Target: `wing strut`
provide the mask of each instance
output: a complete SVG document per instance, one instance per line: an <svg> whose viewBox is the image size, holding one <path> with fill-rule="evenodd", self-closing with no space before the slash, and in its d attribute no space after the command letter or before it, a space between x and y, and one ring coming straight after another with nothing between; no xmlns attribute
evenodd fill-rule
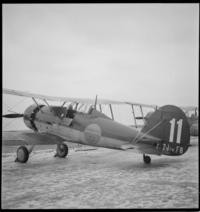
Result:
<svg viewBox="0 0 200 212"><path fill-rule="evenodd" d="M99 96L96 95L94 106L94 109L96 109L97 101L97 97Z"/></svg>
<svg viewBox="0 0 200 212"><path fill-rule="evenodd" d="M47 99L43 99L43 100L47 105L50 109L50 106L46 100Z"/></svg>
<svg viewBox="0 0 200 212"><path fill-rule="evenodd" d="M36 98L32 97L33 101L35 102L38 107L39 107L39 105L35 99Z"/></svg>
<svg viewBox="0 0 200 212"><path fill-rule="evenodd" d="M141 114L142 116L144 122L144 116L141 104L140 106Z"/></svg>
<svg viewBox="0 0 200 212"><path fill-rule="evenodd" d="M131 104L133 115L136 128L137 128L137 124L135 115L134 108L133 104Z"/></svg>
<svg viewBox="0 0 200 212"><path fill-rule="evenodd" d="M66 102L65 100L61 106L61 107L65 107L63 106L67 103Z"/></svg>
<svg viewBox="0 0 200 212"><path fill-rule="evenodd" d="M113 121L114 119L114 117L111 104L109 104L111 114L112 118Z"/></svg>
<svg viewBox="0 0 200 212"><path fill-rule="evenodd" d="M100 103L99 106L100 110L102 113L102 108Z"/></svg>

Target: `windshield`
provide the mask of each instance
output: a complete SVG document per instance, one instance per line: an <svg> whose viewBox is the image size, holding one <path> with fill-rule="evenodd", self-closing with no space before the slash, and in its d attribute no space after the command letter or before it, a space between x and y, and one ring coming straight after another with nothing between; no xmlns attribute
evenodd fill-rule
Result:
<svg viewBox="0 0 200 212"><path fill-rule="evenodd" d="M79 112L88 113L89 112L91 107L93 106L91 105L82 104L80 103L77 108L78 113Z"/></svg>

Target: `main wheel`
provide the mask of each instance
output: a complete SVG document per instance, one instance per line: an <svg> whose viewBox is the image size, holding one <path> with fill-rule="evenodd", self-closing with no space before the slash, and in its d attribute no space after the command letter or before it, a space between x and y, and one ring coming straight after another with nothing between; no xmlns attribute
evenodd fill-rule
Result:
<svg viewBox="0 0 200 212"><path fill-rule="evenodd" d="M17 150L17 157L15 161L15 162L26 163L28 161L29 157L29 153L28 149L24 146L20 146Z"/></svg>
<svg viewBox="0 0 200 212"><path fill-rule="evenodd" d="M57 145L56 154L55 156L57 156L61 158L63 158L67 156L68 152L68 146L66 144L62 143L63 144L59 144Z"/></svg>
<svg viewBox="0 0 200 212"><path fill-rule="evenodd" d="M146 164L150 164L151 163L151 159L150 156L143 155L143 159Z"/></svg>

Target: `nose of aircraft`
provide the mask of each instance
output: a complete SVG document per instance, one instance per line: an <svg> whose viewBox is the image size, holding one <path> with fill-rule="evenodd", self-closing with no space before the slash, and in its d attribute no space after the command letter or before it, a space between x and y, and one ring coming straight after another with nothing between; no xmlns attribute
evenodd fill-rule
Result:
<svg viewBox="0 0 200 212"><path fill-rule="evenodd" d="M24 114L24 119L26 120L30 120L31 116L34 112L34 111L38 106L34 104L34 105L29 106L25 111Z"/></svg>
<svg viewBox="0 0 200 212"><path fill-rule="evenodd" d="M34 105L29 106L25 111L24 114L24 122L28 128L33 129L35 131L37 131L37 129L34 123L36 114L40 109L43 105L38 106L34 104Z"/></svg>

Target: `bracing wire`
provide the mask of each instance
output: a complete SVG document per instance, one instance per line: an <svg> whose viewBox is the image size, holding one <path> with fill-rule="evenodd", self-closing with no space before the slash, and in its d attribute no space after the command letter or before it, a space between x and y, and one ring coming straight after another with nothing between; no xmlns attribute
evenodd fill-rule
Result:
<svg viewBox="0 0 200 212"><path fill-rule="evenodd" d="M146 132L141 136L138 140L134 139L135 143L139 143L137 142L141 141L141 139L151 132L151 131L157 127L165 121L163 120L162 120L159 122Z"/></svg>
<svg viewBox="0 0 200 212"><path fill-rule="evenodd" d="M8 109L10 110L10 111L21 103L25 101L26 100L28 99L26 98L24 98L22 99L15 104L15 105Z"/></svg>

